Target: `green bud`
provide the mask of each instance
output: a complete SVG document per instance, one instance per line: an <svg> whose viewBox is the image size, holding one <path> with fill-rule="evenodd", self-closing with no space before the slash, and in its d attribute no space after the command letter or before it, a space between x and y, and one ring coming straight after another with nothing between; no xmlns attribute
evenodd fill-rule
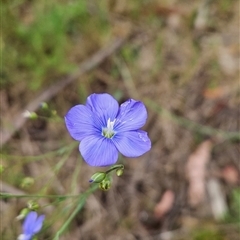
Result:
<svg viewBox="0 0 240 240"><path fill-rule="evenodd" d="M57 116L57 111L56 110L52 110L51 114L53 115L51 116Z"/></svg>
<svg viewBox="0 0 240 240"><path fill-rule="evenodd" d="M30 210L27 208L23 208L25 209L22 209L20 213L16 218L17 220L21 220L24 219L29 212Z"/></svg>
<svg viewBox="0 0 240 240"><path fill-rule="evenodd" d="M104 172L96 172L96 173L92 175L90 180L88 181L90 182L93 183L91 182L97 183L101 183L106 177L106 173Z"/></svg>
<svg viewBox="0 0 240 240"><path fill-rule="evenodd" d="M23 113L23 116L26 118L33 119L37 119L38 117L38 116L35 112L31 112L27 110Z"/></svg>
<svg viewBox="0 0 240 240"><path fill-rule="evenodd" d="M31 119L37 119L38 117L38 116L35 112L31 112L30 120Z"/></svg>
<svg viewBox="0 0 240 240"><path fill-rule="evenodd" d="M119 177L120 175L121 177L123 173L123 169L117 169L116 171L116 175Z"/></svg>
<svg viewBox="0 0 240 240"><path fill-rule="evenodd" d="M28 209L32 210L36 211L35 210L39 209L39 204L37 202L30 200L29 202L28 200L27 206L28 204Z"/></svg>
<svg viewBox="0 0 240 240"><path fill-rule="evenodd" d="M104 179L100 184L99 182L99 188L102 190L106 191L110 189L111 185L111 181L107 178L108 179Z"/></svg>
<svg viewBox="0 0 240 240"><path fill-rule="evenodd" d="M44 109L48 109L48 104L46 102L42 102L41 104L41 108Z"/></svg>
<svg viewBox="0 0 240 240"><path fill-rule="evenodd" d="M27 177L23 179L21 185L22 188L26 188L32 186L34 183L34 179L30 177Z"/></svg>

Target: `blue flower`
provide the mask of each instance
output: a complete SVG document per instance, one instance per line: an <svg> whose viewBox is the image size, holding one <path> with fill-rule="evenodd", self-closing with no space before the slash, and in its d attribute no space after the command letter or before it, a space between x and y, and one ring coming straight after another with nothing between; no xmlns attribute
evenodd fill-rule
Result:
<svg viewBox="0 0 240 240"><path fill-rule="evenodd" d="M23 226L23 234L21 234L18 238L18 240L31 240L33 236L41 230L45 216L43 215L38 216L36 212L32 211L30 212L29 212L24 221Z"/></svg>
<svg viewBox="0 0 240 240"><path fill-rule="evenodd" d="M75 140L80 141L79 150L87 163L92 166L107 166L115 164L118 158L118 151L126 157L138 157L150 150L151 146L151 142L146 132L139 129L145 124L147 117L147 110L142 102L131 99L128 100L119 106L118 102L109 94L103 93L105 94L92 94L87 99L86 105L77 105L70 109L65 118L66 126L70 134Z"/></svg>

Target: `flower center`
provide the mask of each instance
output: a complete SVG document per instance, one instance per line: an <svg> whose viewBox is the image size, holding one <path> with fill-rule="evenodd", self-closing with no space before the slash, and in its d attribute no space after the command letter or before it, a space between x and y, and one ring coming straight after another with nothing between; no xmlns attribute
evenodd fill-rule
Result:
<svg viewBox="0 0 240 240"><path fill-rule="evenodd" d="M107 138L112 138L115 134L116 133L113 128L114 126L114 124L116 120L115 118L113 121L110 121L110 117L107 122L107 127L102 128L102 135Z"/></svg>

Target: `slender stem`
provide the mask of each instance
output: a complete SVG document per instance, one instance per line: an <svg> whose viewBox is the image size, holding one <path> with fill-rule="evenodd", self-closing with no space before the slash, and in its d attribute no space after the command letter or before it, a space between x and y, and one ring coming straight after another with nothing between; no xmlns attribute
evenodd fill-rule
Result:
<svg viewBox="0 0 240 240"><path fill-rule="evenodd" d="M204 134L212 136L218 136L224 138L222 139L231 140L240 140L240 136L239 132L234 132L224 131L220 129L217 129L197 123L180 116L178 116L165 109L154 102L147 98L145 100L146 105L154 111L163 116L171 120L181 126L186 127L186 128L202 134Z"/></svg>
<svg viewBox="0 0 240 240"><path fill-rule="evenodd" d="M79 195L42 195L26 194L18 194L4 193L0 192L0 199L13 198L70 198L79 197Z"/></svg>
<svg viewBox="0 0 240 240"><path fill-rule="evenodd" d="M107 174L115 170L120 169L124 169L124 165L122 164L117 164L119 165L115 165L106 171L106 175Z"/></svg>
<svg viewBox="0 0 240 240"><path fill-rule="evenodd" d="M44 158L49 157L56 155L63 155L65 152L70 151L78 145L78 142L74 142L70 144L66 146L66 145L56 150L48 152L47 153L35 156L22 156L12 155L4 154L0 154L0 158L3 159L21 159L27 161L25 162L30 162L40 160L44 160Z"/></svg>
<svg viewBox="0 0 240 240"><path fill-rule="evenodd" d="M83 207L88 196L95 191L98 187L98 185L94 184L96 185L92 185L86 192L81 195L80 195L77 207L75 209L72 213L59 230L55 235L53 240L59 240L60 235L65 231L71 222L78 213L82 208Z"/></svg>

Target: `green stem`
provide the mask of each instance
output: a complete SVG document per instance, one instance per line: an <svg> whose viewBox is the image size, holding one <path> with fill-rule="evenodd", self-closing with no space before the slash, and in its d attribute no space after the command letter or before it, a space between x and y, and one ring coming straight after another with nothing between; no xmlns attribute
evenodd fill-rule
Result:
<svg viewBox="0 0 240 240"><path fill-rule="evenodd" d="M119 165L115 165L106 171L106 175L107 174L115 170L120 169L124 169L124 165L122 164L117 164Z"/></svg>
<svg viewBox="0 0 240 240"><path fill-rule="evenodd" d="M4 154L0 154L0 159L20 159L24 161L29 162L41 160L43 160L48 157L51 157L57 155L62 155L67 152L69 152L79 144L76 142L74 142L70 144L66 146L66 145L56 150L48 152L48 153L43 154L35 156L22 156L12 155Z"/></svg>
<svg viewBox="0 0 240 240"><path fill-rule="evenodd" d="M0 199L15 198L70 198L79 197L79 195L42 195L26 194L18 194L4 193L0 193Z"/></svg>
<svg viewBox="0 0 240 240"><path fill-rule="evenodd" d="M78 205L72 213L59 230L55 235L53 239L54 240L59 240L60 235L64 234L63 233L67 228L71 222L82 208L84 206L85 202L89 195L95 191L98 187L98 186L99 185L95 184L86 191L86 192L81 195L80 195L79 199L79 203Z"/></svg>
<svg viewBox="0 0 240 240"><path fill-rule="evenodd" d="M154 102L147 98L144 100L147 106L160 115L165 117L171 120L177 124L191 130L199 133L208 135L213 136L218 136L224 139L229 140L240 140L240 136L239 132L230 132L221 130L206 126L203 125L192 121L180 116L178 116L165 109Z"/></svg>

